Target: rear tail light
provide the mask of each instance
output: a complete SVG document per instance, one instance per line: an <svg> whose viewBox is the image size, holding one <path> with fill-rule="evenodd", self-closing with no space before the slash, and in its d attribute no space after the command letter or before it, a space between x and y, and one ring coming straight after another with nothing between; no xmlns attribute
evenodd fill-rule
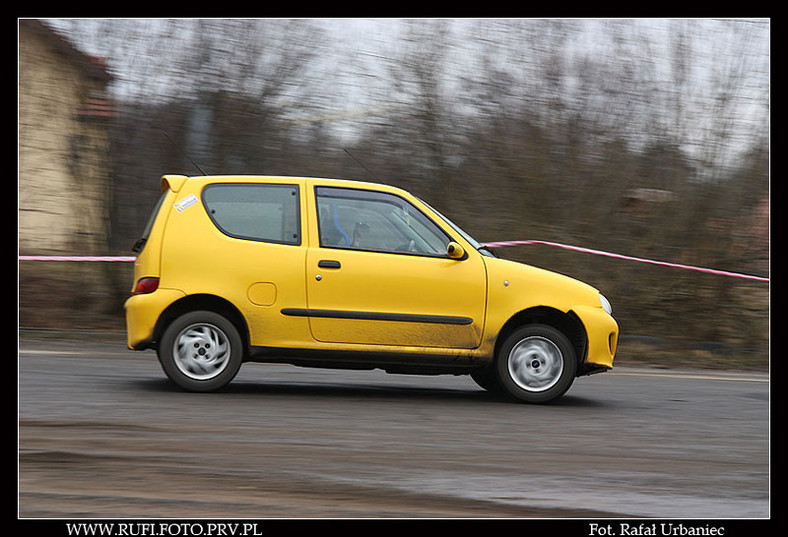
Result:
<svg viewBox="0 0 788 537"><path fill-rule="evenodd" d="M159 282L159 277L144 277L139 280L136 285L131 295L148 294L153 292L157 289Z"/></svg>

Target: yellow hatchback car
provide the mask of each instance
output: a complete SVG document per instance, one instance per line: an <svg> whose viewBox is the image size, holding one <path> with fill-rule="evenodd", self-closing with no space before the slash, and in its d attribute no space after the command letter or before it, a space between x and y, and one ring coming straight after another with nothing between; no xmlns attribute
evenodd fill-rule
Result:
<svg viewBox="0 0 788 537"><path fill-rule="evenodd" d="M311 367L367 369L379 368L392 373L468 374L482 387L520 401L542 403L561 397L577 377L611 369L619 331L607 300L594 288L565 276L495 257L440 213L404 190L384 185L332 179L244 176L167 176L161 180L163 194L137 246L133 292L125 304L128 345L131 350L155 349L164 372L177 386L190 391L210 391L222 388L234 378L243 362L279 362Z"/></svg>

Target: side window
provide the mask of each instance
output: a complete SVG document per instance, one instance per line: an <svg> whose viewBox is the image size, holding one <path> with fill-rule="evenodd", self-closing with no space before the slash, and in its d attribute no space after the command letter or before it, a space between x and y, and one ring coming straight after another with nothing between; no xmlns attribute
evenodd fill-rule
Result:
<svg viewBox="0 0 788 537"><path fill-rule="evenodd" d="M392 194L351 189L328 187L317 187L316 194L319 220L320 246L327 247L353 249L383 252L418 254L432 256L445 256L450 238L431 220L414 206L404 199Z"/></svg>
<svg viewBox="0 0 788 537"><path fill-rule="evenodd" d="M220 231L232 237L250 240L296 245L300 244L299 189L295 185L247 184L213 184L203 189L202 197L204 205L211 219Z"/></svg>

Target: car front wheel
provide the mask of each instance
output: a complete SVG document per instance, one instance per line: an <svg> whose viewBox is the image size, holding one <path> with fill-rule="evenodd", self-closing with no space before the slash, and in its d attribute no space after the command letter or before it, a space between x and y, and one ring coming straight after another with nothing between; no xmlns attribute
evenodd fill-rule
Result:
<svg viewBox="0 0 788 537"><path fill-rule="evenodd" d="M557 399L567 391L574 381L577 361L575 350L566 336L557 329L546 325L534 324L519 328L506 339L499 351L496 364L496 372L501 385L508 395L519 401L534 403L543 403Z"/></svg>
<svg viewBox="0 0 788 537"><path fill-rule="evenodd" d="M227 385L235 377L243 361L243 349L240 336L233 324L220 315L207 311L195 311L183 315L175 320L165 331L158 346L158 357L163 369L168 377L176 384L186 390L204 392L217 390Z"/></svg>

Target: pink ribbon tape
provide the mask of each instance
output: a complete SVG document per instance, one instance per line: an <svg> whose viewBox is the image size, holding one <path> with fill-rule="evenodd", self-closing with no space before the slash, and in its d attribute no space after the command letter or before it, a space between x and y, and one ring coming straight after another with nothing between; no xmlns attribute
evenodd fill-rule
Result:
<svg viewBox="0 0 788 537"><path fill-rule="evenodd" d="M19 261L79 261L102 262L131 262L135 261L136 257L110 256L19 256Z"/></svg>
<svg viewBox="0 0 788 537"><path fill-rule="evenodd" d="M535 244L546 245L580 252L620 259L676 268L696 271L713 274L740 278L760 281L769 282L769 278L727 271L706 268L682 264L659 261L618 254L592 249L539 240L523 240L521 241L510 241L483 243L482 246L493 248L498 247L503 247Z"/></svg>
<svg viewBox="0 0 788 537"><path fill-rule="evenodd" d="M592 249L539 240L520 240L516 241L507 241L483 243L482 246L491 248L538 244L551 246L579 252L632 261L675 268L690 270L712 274L768 282L769 278L758 276L682 264L666 262L618 254ZM134 262L136 257L112 256L19 256L19 261L68 261L91 262Z"/></svg>

